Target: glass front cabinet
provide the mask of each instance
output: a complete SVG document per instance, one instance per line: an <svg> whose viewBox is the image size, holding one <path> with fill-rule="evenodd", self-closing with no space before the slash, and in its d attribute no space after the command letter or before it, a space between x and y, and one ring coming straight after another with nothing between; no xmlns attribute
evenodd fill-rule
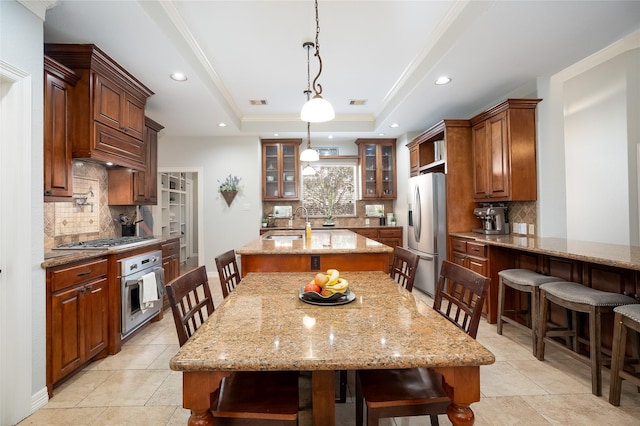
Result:
<svg viewBox="0 0 640 426"><path fill-rule="evenodd" d="M262 196L263 200L298 200L300 191L299 146L302 141L301 139L262 139Z"/></svg>
<svg viewBox="0 0 640 426"><path fill-rule="evenodd" d="M359 147L359 153L362 175L361 179L362 195L362 199L397 199L397 192L395 158L395 153L396 139L357 139L356 143Z"/></svg>

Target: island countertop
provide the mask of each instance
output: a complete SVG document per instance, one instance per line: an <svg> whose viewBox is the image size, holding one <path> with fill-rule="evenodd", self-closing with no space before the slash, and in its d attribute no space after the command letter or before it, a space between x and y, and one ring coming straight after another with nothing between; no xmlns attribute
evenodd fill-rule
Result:
<svg viewBox="0 0 640 426"><path fill-rule="evenodd" d="M640 271L640 247L633 246L603 243L557 238L545 238L512 234L502 235L488 235L473 233L451 233L450 236L466 238L491 245L546 255L556 256L564 258Z"/></svg>
<svg viewBox="0 0 640 426"><path fill-rule="evenodd" d="M313 230L310 242L306 238L303 230L280 231L276 230L267 232L257 239L236 250L238 255L271 255L294 254L298 255L315 254L389 254L393 253L393 248L350 231L342 229L335 229L331 230ZM302 236L297 239L276 239L280 237L294 235Z"/></svg>

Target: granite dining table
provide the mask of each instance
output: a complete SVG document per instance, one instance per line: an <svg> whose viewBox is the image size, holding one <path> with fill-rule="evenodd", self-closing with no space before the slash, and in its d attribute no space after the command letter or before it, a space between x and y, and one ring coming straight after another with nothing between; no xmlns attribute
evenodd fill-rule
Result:
<svg viewBox="0 0 640 426"><path fill-rule="evenodd" d="M312 411L313 424L317 426L335 425L335 371L346 370L432 367L443 375L452 402L447 414L454 425L473 424L474 415L469 405L480 400L480 366L492 364L495 360L494 355L475 340L396 283L385 273L378 271L344 272L340 276L348 281L353 300L346 304L331 306L310 304L300 300L300 289L315 276L315 272L249 273L170 361L170 369L183 372L183 407L192 411L188 425L214 425L214 420L210 411L211 396L216 390L222 377L236 371L294 370L311 372Z"/></svg>

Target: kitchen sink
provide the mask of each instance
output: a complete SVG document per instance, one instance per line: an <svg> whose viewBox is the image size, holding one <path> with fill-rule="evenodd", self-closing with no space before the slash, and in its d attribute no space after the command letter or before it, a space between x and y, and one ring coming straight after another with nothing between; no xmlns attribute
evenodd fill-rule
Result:
<svg viewBox="0 0 640 426"><path fill-rule="evenodd" d="M296 234L292 235L270 235L263 237L263 239L268 240L298 240L303 238L303 234Z"/></svg>

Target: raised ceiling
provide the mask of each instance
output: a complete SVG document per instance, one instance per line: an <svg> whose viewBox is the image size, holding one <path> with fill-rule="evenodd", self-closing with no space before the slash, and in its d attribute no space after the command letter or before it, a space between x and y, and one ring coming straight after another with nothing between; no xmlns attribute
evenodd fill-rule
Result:
<svg viewBox="0 0 640 426"><path fill-rule="evenodd" d="M314 137L333 136L337 138L388 137L424 130L443 118L466 118L511 94L526 96L534 94L536 78L553 74L640 29L640 1L319 1L319 8L323 95L336 109L336 120L311 126ZM314 1L306 0L274 1L94 1L86 1L63 1L46 12L45 43L94 43L156 93L147 103L147 115L165 126L164 134L179 137L204 137L219 136L304 137L307 125L298 118L307 85L306 53L302 42L315 40ZM168 76L178 70L189 76L187 82L177 83ZM454 80L447 86L434 86L435 79L446 74ZM311 57L311 79L317 73L317 62ZM266 105L253 106L251 100L266 100ZM363 105L349 105L354 100L367 100ZM217 127L220 122L228 123L226 128ZM398 122L399 128L388 127Z"/></svg>

